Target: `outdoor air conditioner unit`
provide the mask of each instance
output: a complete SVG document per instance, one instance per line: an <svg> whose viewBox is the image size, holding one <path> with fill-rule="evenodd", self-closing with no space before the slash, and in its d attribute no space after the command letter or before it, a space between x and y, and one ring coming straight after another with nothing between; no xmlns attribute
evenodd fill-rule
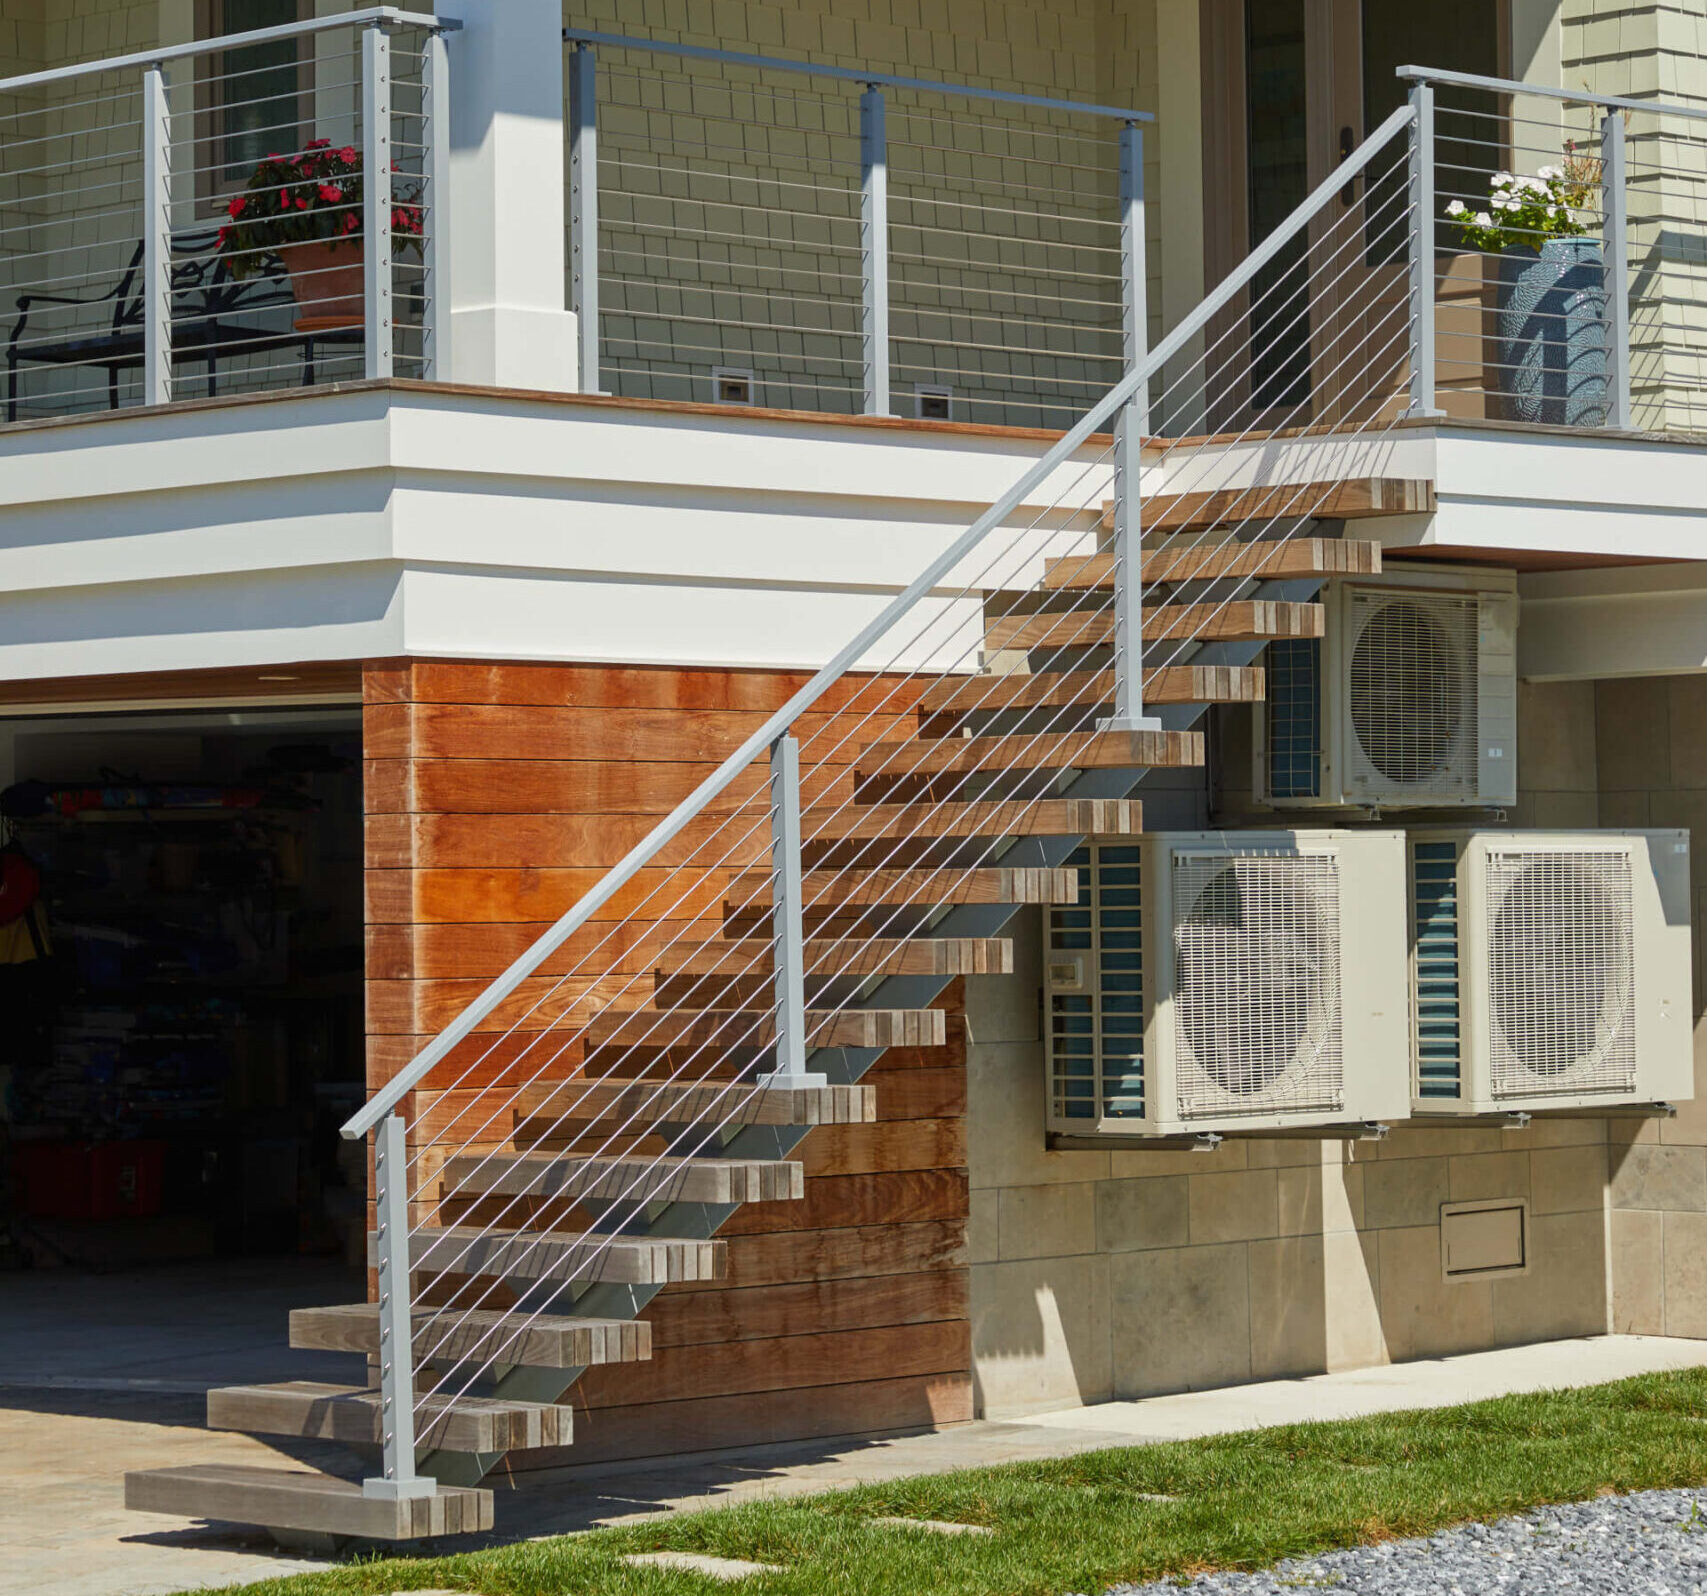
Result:
<svg viewBox="0 0 1707 1596"><path fill-rule="evenodd" d="M1680 831L1566 831L1418 830L1409 836L1412 924L1414 1111L1423 1115L1461 1115L1575 1109L1591 1113L1613 1106L1692 1097L1692 972L1688 832Z"/></svg>
<svg viewBox="0 0 1707 1596"><path fill-rule="evenodd" d="M1154 1137L1389 1120L1409 1114L1407 961L1403 912L1405 848L1399 831L1273 831L1159 833L1086 844L1071 859L1081 872L1079 902L1045 910L1045 1030L1049 1080L1048 1129L1067 1136Z"/></svg>
<svg viewBox="0 0 1707 1596"><path fill-rule="evenodd" d="M1508 806L1516 799L1516 587L1512 571L1406 565L1405 569L1373 579L1335 579L1324 591L1325 637L1272 642L1266 650L1267 700L1256 712L1254 794L1274 807L1420 808Z"/></svg>

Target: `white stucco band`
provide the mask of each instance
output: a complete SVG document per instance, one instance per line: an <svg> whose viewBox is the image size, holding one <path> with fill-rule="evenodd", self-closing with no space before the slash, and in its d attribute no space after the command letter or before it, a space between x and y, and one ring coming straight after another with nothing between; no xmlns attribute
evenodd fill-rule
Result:
<svg viewBox="0 0 1707 1596"><path fill-rule="evenodd" d="M796 668L820 665L1045 450L1047 439L682 410L363 384L341 391L111 416L0 433L0 676L21 679L406 654ZM978 604L955 593L978 573L968 568L869 661L886 665L914 632L926 631L903 659L976 662ZM1075 470L1089 513L1062 535L1083 538L1107 486L1094 446Z"/></svg>

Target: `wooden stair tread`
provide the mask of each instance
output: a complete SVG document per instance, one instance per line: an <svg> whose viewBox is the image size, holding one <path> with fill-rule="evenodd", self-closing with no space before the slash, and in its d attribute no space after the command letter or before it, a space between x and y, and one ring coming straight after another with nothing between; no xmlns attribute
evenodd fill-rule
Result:
<svg viewBox="0 0 1707 1596"><path fill-rule="evenodd" d="M629 1081L580 1077L562 1084L538 1083L522 1088L516 1095L518 1113L524 1117L579 1121L640 1118L646 1124L678 1123L791 1125L875 1123L876 1117L875 1087L864 1085L832 1085L798 1088L712 1082L677 1083L645 1080Z"/></svg>
<svg viewBox="0 0 1707 1596"><path fill-rule="evenodd" d="M1150 496L1144 499L1140 522L1144 529L1172 532L1206 530L1251 518L1366 519L1399 514L1432 513L1436 506L1434 482L1426 479L1363 477L1338 480L1321 480L1298 484L1273 484ZM1113 500L1104 503L1104 524L1112 524Z"/></svg>
<svg viewBox="0 0 1707 1596"><path fill-rule="evenodd" d="M803 1164L791 1161L750 1159L582 1156L570 1152L562 1155L524 1154L463 1155L449 1159L442 1173L446 1186L460 1193L607 1200L683 1201L733 1203L799 1200L804 1194Z"/></svg>
<svg viewBox="0 0 1707 1596"><path fill-rule="evenodd" d="M855 906L901 905L926 901L941 903L1077 903L1078 873L1068 869L988 867L951 867L804 873L802 897L808 911ZM736 875L726 887L726 905L731 914L758 908L769 913L768 891L769 871Z"/></svg>
<svg viewBox="0 0 1707 1596"><path fill-rule="evenodd" d="M1325 632L1325 610L1321 604L1263 600L1234 600L1228 601L1146 607L1142 619L1144 642L1183 640L1204 642L1241 641L1322 637ZM1082 647L1113 642L1116 619L1110 607L1093 610L1041 611L997 617L986 624L985 645L988 650Z"/></svg>
<svg viewBox="0 0 1707 1596"><path fill-rule="evenodd" d="M451 1273L536 1279L606 1281L629 1284L658 1284L719 1279L726 1268L722 1242L679 1238L617 1236L591 1232L503 1230L486 1227L417 1227L411 1238L412 1267L428 1273ZM377 1264L377 1235L369 1233L369 1264Z"/></svg>
<svg viewBox="0 0 1707 1596"><path fill-rule="evenodd" d="M651 1358L651 1325L645 1321L554 1315L537 1315L451 1309L439 1314L425 1308L414 1311L415 1355L484 1363L492 1359L535 1367L566 1368L641 1361ZM294 1309L289 1317L291 1347L310 1348L377 1354L380 1340L377 1303L362 1303Z"/></svg>
<svg viewBox="0 0 1707 1596"><path fill-rule="evenodd" d="M588 1047L621 1046L655 1048L722 1045L761 1048L775 1045L776 1027L772 1012L734 1009L606 1010L589 1021L585 1034ZM945 1019L941 1010L831 1010L807 1011L807 1046L943 1046L946 1040Z"/></svg>
<svg viewBox="0 0 1707 1596"><path fill-rule="evenodd" d="M1112 704L1116 684L1112 670L1095 671L973 676L934 685L920 699L922 716L1085 704ZM1261 702L1266 685L1261 667L1207 666L1164 666L1145 673L1143 693L1145 706ZM1101 828L1065 825L1044 834L1058 835L1091 834ZM1072 804L1074 800L1049 800L1044 802ZM928 723L921 730L921 735L931 735Z"/></svg>
<svg viewBox="0 0 1707 1596"><path fill-rule="evenodd" d="M856 763L857 782L901 780L916 775L1023 769L1114 768L1179 768L1201 765L1205 755L1201 732L1166 731L1090 732L1058 734L1047 733L936 739L912 739L904 743L878 743L866 748Z"/></svg>
<svg viewBox="0 0 1707 1596"><path fill-rule="evenodd" d="M379 1540L405 1540L490 1530L494 1523L493 1491L440 1485L432 1496L400 1501L366 1497L359 1483L301 1470L232 1464L198 1464L127 1472L125 1479L125 1506L129 1510Z"/></svg>
<svg viewBox="0 0 1707 1596"><path fill-rule="evenodd" d="M1168 548L1144 553L1140 579L1145 583L1231 578L1270 579L1378 574L1381 569L1381 545L1368 540L1296 538L1283 541L1226 543L1190 548ZM1115 559L1111 552L1054 558L1047 561L1042 586L1050 591L1113 587Z"/></svg>
<svg viewBox="0 0 1707 1596"><path fill-rule="evenodd" d="M308 1381L288 1381L214 1388L207 1392L207 1424L210 1429L378 1445L382 1439L383 1410L380 1390ZM566 1445L571 1440L573 1409L569 1407L462 1395L426 1394L416 1398L417 1438L423 1445L460 1452L489 1452Z"/></svg>
<svg viewBox="0 0 1707 1596"><path fill-rule="evenodd" d="M804 845L898 837L939 839L1014 836L1068 836L1136 833L1142 829L1142 804L1137 800L1038 800L947 802L936 805L846 805L820 819L808 812L803 821Z"/></svg>
<svg viewBox="0 0 1707 1596"><path fill-rule="evenodd" d="M1010 939L936 938L810 939L804 945L806 972L855 978L896 974L952 975L1012 973L1014 947ZM771 948L741 943L711 943L663 952L656 978L704 976L716 979L732 976L769 976L774 970Z"/></svg>

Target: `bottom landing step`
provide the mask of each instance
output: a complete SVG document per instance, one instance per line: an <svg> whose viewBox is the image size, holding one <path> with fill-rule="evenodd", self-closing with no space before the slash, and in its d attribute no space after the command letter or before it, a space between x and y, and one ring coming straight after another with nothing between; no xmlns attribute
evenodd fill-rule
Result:
<svg viewBox="0 0 1707 1596"><path fill-rule="evenodd" d="M132 1472L125 1476L125 1506L132 1510L369 1539L402 1540L489 1530L495 1517L491 1490L441 1486L433 1496L401 1501L364 1497L360 1484L317 1473L236 1465L194 1465Z"/></svg>

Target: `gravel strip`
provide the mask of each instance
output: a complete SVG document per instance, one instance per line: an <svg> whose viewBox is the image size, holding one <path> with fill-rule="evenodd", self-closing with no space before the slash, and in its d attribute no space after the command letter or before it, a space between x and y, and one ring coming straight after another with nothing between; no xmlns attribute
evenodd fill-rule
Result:
<svg viewBox="0 0 1707 1596"><path fill-rule="evenodd" d="M1489 1524L1469 1524L1427 1538L1354 1548L1290 1561L1259 1573L1215 1573L1185 1581L1116 1586L1109 1596L1175 1596L1183 1590L1198 1596L1294 1596L1301 1590L1328 1590L1396 1596L1479 1596L1490 1591L1515 1596L1565 1591L1585 1596L1677 1596L1707 1591L1707 1490L1662 1490L1548 1508Z"/></svg>

